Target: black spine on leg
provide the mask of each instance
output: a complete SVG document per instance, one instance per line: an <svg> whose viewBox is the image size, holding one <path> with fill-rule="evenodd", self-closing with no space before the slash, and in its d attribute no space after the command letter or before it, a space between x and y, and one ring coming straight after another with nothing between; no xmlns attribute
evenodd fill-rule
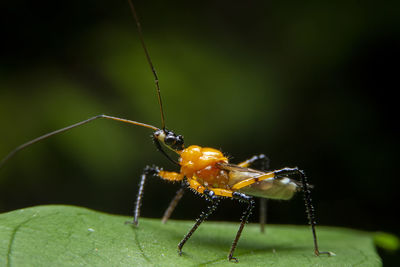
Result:
<svg viewBox="0 0 400 267"><path fill-rule="evenodd" d="M297 171L300 173L302 188L305 203L307 216L309 220L309 223L311 226L313 236L314 246L314 252L317 256L321 253L319 251L317 239L315 227L316 226L315 211L314 207L312 203L310 187L306 176L304 172L305 171L299 170Z"/></svg>
<svg viewBox="0 0 400 267"><path fill-rule="evenodd" d="M146 179L149 176L157 176L160 170L158 167L154 166L146 166L142 174L140 183L139 184L139 189L136 201L134 212L134 217L133 222L128 222L126 223L131 223L135 225L136 227L138 224L138 220L140 216L140 209L144 192L144 187Z"/></svg>
<svg viewBox="0 0 400 267"><path fill-rule="evenodd" d="M215 211L220 201L220 197L216 196L214 192L210 190L204 190L204 196L205 194L207 200L211 202L206 211L201 213L199 217L196 221L192 228L190 230L184 237L178 245L178 254L182 256L182 249L187 240L189 239L203 221L210 215Z"/></svg>
<svg viewBox="0 0 400 267"><path fill-rule="evenodd" d="M312 231L314 243L314 251L315 255L319 256L321 254L326 254L330 256L335 254L331 252L323 252L319 251L316 232L315 228L316 226L315 212L314 207L312 203L310 187L312 187L308 184L308 180L303 170L301 170L296 167L294 168L285 168L275 171L275 177L283 177L295 174L300 175L301 181L302 190L303 192L307 215Z"/></svg>
<svg viewBox="0 0 400 267"><path fill-rule="evenodd" d="M315 227L316 223L314 206L312 205L311 192L309 188L308 181L304 171L300 170L299 171L301 178L301 182L304 199L305 203L307 216L310 224L312 228L315 246L315 250L319 250L316 242Z"/></svg>
<svg viewBox="0 0 400 267"><path fill-rule="evenodd" d="M243 229L245 225L248 221L248 219L251 214L251 212L254 207L254 202L253 198L242 193L236 192L233 193L233 198L240 200L238 201L243 201L249 204L247 208L244 212L241 218L241 222L235 238L233 242L229 253L228 258L229 261L233 260L238 263L238 258L233 257L233 254L236 248Z"/></svg>

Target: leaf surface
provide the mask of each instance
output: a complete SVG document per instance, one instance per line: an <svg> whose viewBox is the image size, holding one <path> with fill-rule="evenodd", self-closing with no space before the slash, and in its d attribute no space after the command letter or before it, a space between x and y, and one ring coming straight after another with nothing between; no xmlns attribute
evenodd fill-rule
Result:
<svg viewBox="0 0 400 267"><path fill-rule="evenodd" d="M162 224L159 219L140 218L138 227L123 223L130 217L107 214L79 207L55 205L28 208L0 214L0 266L212 266L346 266L382 266L381 261L375 250L371 233L341 228L327 227L318 227L317 232L321 250L328 250L337 254L333 257L324 256L316 257L313 253L313 244L311 232L308 226L276 225L267 225L266 234L261 234L257 225L246 225L235 254L239 261L238 265L227 260L227 255L238 227L238 223L216 222L204 222L186 244L180 257L177 253L177 244L194 223L190 221L170 221L166 224Z"/></svg>

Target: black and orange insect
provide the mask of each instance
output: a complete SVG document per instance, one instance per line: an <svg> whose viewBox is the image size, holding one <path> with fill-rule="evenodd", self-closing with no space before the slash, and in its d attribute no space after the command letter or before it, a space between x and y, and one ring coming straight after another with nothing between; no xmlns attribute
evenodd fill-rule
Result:
<svg viewBox="0 0 400 267"><path fill-rule="evenodd" d="M106 115L99 115L44 135L23 144L11 151L0 163L0 167L16 153L33 144L49 137L101 118L127 123L148 128L154 131L152 137L157 149L172 162L180 168L179 172L165 171L157 166L147 166L142 174L134 214L133 224L137 226L140 215L140 207L142 202L145 180L150 176L155 176L168 181L181 183L182 187L177 193L163 217L164 222L169 218L186 187L203 196L211 203L206 210L202 212L193 226L178 245L178 253L182 256L182 248L195 231L206 218L215 211L221 199L230 198L247 203L247 207L242 216L239 228L235 237L228 255L229 261L239 261L233 256L243 229L255 204L254 197L259 197L265 199L274 199L289 200L298 191L303 191L308 218L311 226L314 243L314 252L317 256L323 254L332 255L332 252L321 252L318 247L315 226L314 208L311 201L309 185L304 171L296 167L292 168L287 167L272 171L267 171L268 159L263 155L254 156L247 160L238 164L232 164L224 154L219 150L212 148L195 145L185 147L183 137L166 128L158 77L144 42L141 26L133 4L129 1L130 7L138 29L139 37L152 72L154 76L162 123L161 128L139 122ZM177 160L164 151L165 147L174 152L179 156ZM256 163L262 164L260 170L249 168ZM292 179L296 176L299 180Z"/></svg>

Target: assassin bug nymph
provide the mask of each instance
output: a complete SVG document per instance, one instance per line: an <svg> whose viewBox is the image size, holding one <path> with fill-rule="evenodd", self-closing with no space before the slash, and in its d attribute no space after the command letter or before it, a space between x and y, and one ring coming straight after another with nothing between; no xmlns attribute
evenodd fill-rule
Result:
<svg viewBox="0 0 400 267"><path fill-rule="evenodd" d="M106 115L99 115L41 136L19 146L10 152L0 163L0 167L16 153L33 144L49 137L101 118L118 121L148 128L154 131L152 137L157 149L172 162L181 168L179 172L166 171L154 166L147 166L142 174L132 224L137 225L143 196L145 180L150 176L155 176L171 182L181 182L183 186L180 190L164 216L164 221L168 218L181 195L185 187L205 197L210 203L206 211L201 214L193 226L178 245L178 254L182 255L182 248L199 226L217 207L222 198L231 198L247 203L247 207L242 215L240 225L228 255L229 260L238 261L233 255L244 227L250 215L255 203L253 197L288 200L299 190L303 190L307 215L310 223L314 242L314 252L317 256L322 254L333 255L333 253L319 251L315 228L314 208L311 202L310 189L306 176L303 170L296 168L284 168L272 171L260 170L248 168L258 162L262 162L263 167L267 165L267 158L263 155L256 156L236 165L229 162L227 157L217 149L192 145L185 148L183 137L166 128L158 79L157 75L144 42L140 23L133 4L131 0L128 1L138 29L138 34L148 62L155 79L156 90L159 103L162 124L162 128L143 123ZM174 159L164 150L164 146L178 155L178 160ZM299 181L292 179L292 177L299 177Z"/></svg>

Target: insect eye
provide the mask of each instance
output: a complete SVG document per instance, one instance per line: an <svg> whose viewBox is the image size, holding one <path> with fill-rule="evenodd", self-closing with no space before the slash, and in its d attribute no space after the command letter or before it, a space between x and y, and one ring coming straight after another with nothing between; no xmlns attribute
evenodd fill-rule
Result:
<svg viewBox="0 0 400 267"><path fill-rule="evenodd" d="M171 144L175 143L175 141L176 137L172 135L167 135L164 140L164 143L167 145L173 145Z"/></svg>
<svg viewBox="0 0 400 267"><path fill-rule="evenodd" d="M183 150L184 148L184 143L183 136L181 135L179 135L175 137L175 142L171 147L176 150Z"/></svg>

